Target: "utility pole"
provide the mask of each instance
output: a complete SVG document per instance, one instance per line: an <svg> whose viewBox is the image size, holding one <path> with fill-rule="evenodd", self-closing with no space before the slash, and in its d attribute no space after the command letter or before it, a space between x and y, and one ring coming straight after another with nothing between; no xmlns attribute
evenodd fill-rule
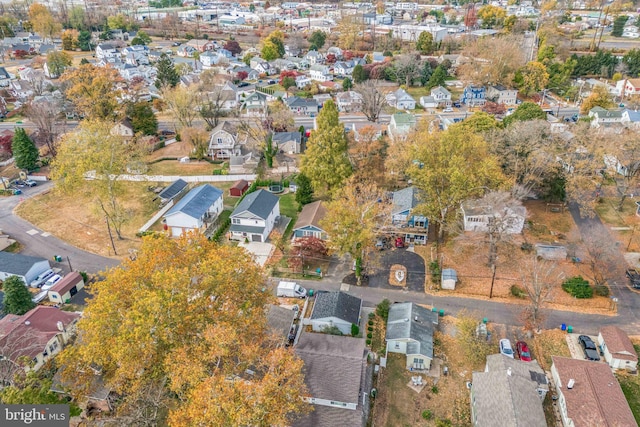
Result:
<svg viewBox="0 0 640 427"><path fill-rule="evenodd" d="M72 265L71 265L69 256L66 257L67 259L70 271L73 272L73 270Z"/></svg>
<svg viewBox="0 0 640 427"><path fill-rule="evenodd" d="M492 264L492 278L489 297L491 299L492 297L495 280L496 272L496 268L495 264L496 263Z"/></svg>

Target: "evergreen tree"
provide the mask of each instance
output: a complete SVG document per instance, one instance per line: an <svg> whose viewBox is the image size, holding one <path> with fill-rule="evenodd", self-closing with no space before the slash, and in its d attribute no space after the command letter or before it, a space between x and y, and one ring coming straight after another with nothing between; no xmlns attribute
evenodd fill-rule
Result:
<svg viewBox="0 0 640 427"><path fill-rule="evenodd" d="M350 78L349 77L345 77L342 83L342 87L344 91L346 91L350 90L353 86L353 84Z"/></svg>
<svg viewBox="0 0 640 427"><path fill-rule="evenodd" d="M317 129L313 131L307 143L307 149L302 159L302 172L308 176L315 191L322 189L328 191L338 188L352 173L352 167L347 154L348 145L343 126L339 121L339 116L336 104L331 100L327 100L317 119Z"/></svg>
<svg viewBox="0 0 640 427"><path fill-rule="evenodd" d="M307 176L301 173L296 177L296 182L297 186L295 198L300 207L309 203L313 200L313 190L311 182Z"/></svg>
<svg viewBox="0 0 640 427"><path fill-rule="evenodd" d="M310 50L316 50L316 51L320 49L324 46L326 39L326 33L320 30L317 30L312 33L308 40L310 44L311 42Z"/></svg>
<svg viewBox="0 0 640 427"><path fill-rule="evenodd" d="M445 79L447 75L445 68L440 64L434 71L429 80L427 86L430 89L439 86L445 86Z"/></svg>
<svg viewBox="0 0 640 427"><path fill-rule="evenodd" d="M23 128L16 128L12 143L12 150L15 160L16 166L20 169L25 169L28 171L35 169L37 160L39 156L39 152L35 145L34 141L29 137Z"/></svg>
<svg viewBox="0 0 640 427"><path fill-rule="evenodd" d="M5 280L3 284L4 295L4 306L3 310L5 314L11 314L22 315L35 307L35 303L32 300L32 296L22 279L17 276L11 276Z"/></svg>
<svg viewBox="0 0 640 427"><path fill-rule="evenodd" d="M92 37L91 32L84 30L79 32L78 39L78 44L79 48L83 51L90 51L91 49L91 39Z"/></svg>
<svg viewBox="0 0 640 427"><path fill-rule="evenodd" d="M367 78L366 73L362 65L359 64L354 67L352 74L353 82L357 84L363 82L368 79Z"/></svg>
<svg viewBox="0 0 640 427"><path fill-rule="evenodd" d="M434 46L433 39L433 35L426 31L422 31L419 36L416 44L416 48L421 54L426 55L433 53Z"/></svg>
<svg viewBox="0 0 640 427"><path fill-rule="evenodd" d="M622 36L624 27L629 18L627 15L621 15L617 17L616 17L613 24L613 28L611 34L612 36L616 37L620 37Z"/></svg>
<svg viewBox="0 0 640 427"><path fill-rule="evenodd" d="M129 106L127 110L127 114L131 121L135 133L141 132L145 135L153 135L157 133L158 127L158 121L149 103L147 102L138 102Z"/></svg>
<svg viewBox="0 0 640 427"><path fill-rule="evenodd" d="M180 77L174 66L173 62L169 56L163 53L160 58L157 64L157 75L155 83L155 86L159 89L165 86L175 87L179 81Z"/></svg>

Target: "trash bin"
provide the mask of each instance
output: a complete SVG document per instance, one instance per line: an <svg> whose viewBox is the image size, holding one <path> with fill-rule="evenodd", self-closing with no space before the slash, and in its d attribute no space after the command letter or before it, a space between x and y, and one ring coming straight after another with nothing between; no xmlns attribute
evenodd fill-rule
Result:
<svg viewBox="0 0 640 427"><path fill-rule="evenodd" d="M432 307L431 311L433 312L437 312L439 310L435 307Z"/></svg>
<svg viewBox="0 0 640 427"><path fill-rule="evenodd" d="M573 328L570 324L567 328L568 333L572 333L573 332Z"/></svg>
<svg viewBox="0 0 640 427"><path fill-rule="evenodd" d="M308 294L309 297L312 297L314 295L314 291L313 289L309 289Z"/></svg>
<svg viewBox="0 0 640 427"><path fill-rule="evenodd" d="M486 324L488 323L488 318L486 317L483 318L483 323Z"/></svg>
<svg viewBox="0 0 640 427"><path fill-rule="evenodd" d="M444 316L444 309L441 309L439 312L439 316L442 317Z"/></svg>
<svg viewBox="0 0 640 427"><path fill-rule="evenodd" d="M567 325L564 323L562 323L561 326L561 330L564 331L567 329Z"/></svg>

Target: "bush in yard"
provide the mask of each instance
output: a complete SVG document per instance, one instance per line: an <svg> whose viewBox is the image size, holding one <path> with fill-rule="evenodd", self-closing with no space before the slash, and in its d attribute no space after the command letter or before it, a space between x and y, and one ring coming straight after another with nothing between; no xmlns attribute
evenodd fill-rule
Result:
<svg viewBox="0 0 640 427"><path fill-rule="evenodd" d="M525 290L520 287L516 285L512 285L510 289L511 295L517 298L523 299L527 296Z"/></svg>
<svg viewBox="0 0 640 427"><path fill-rule="evenodd" d="M435 284L439 283L441 276L441 271L439 263L437 260L436 260L429 262L429 268L431 275L431 281Z"/></svg>
<svg viewBox="0 0 640 427"><path fill-rule="evenodd" d="M389 300L385 298L376 306L376 314L380 316L385 322L386 323L388 319L389 309L391 304Z"/></svg>
<svg viewBox="0 0 640 427"><path fill-rule="evenodd" d="M451 420L447 419L437 419L435 425L437 427L452 427L452 423Z"/></svg>
<svg viewBox="0 0 640 427"><path fill-rule="evenodd" d="M374 323L372 319L374 315L374 313L370 313L369 316L371 320L368 321L368 325L371 326L373 326Z"/></svg>
<svg viewBox="0 0 640 427"><path fill-rule="evenodd" d="M596 295L600 296L607 297L609 296L610 292L609 288L605 285L596 285L594 289Z"/></svg>
<svg viewBox="0 0 640 427"><path fill-rule="evenodd" d="M424 410L421 415L422 415L422 418L426 420L430 420L433 416L433 414L431 410Z"/></svg>
<svg viewBox="0 0 640 427"><path fill-rule="evenodd" d="M355 324L352 324L351 327L351 335L355 337L356 336L359 334L359 326Z"/></svg>
<svg viewBox="0 0 640 427"><path fill-rule="evenodd" d="M369 332L372 332L373 331L373 327L371 326L370 326L367 328Z"/></svg>
<svg viewBox="0 0 640 427"><path fill-rule="evenodd" d="M323 332L327 334L334 335L342 336L343 334L338 327L334 326L329 326L324 328L323 327Z"/></svg>
<svg viewBox="0 0 640 427"><path fill-rule="evenodd" d="M434 385L431 389L432 393L434 394L438 394L438 387Z"/></svg>
<svg viewBox="0 0 640 427"><path fill-rule="evenodd" d="M565 281L562 285L562 289L576 298L584 299L593 297L593 290L589 284L589 282L580 276L575 276Z"/></svg>
<svg viewBox="0 0 640 427"><path fill-rule="evenodd" d="M367 338L372 338L372 333L370 332L368 333L367 334Z"/></svg>
<svg viewBox="0 0 640 427"><path fill-rule="evenodd" d="M367 345L371 345L372 340L370 339L366 339L366 343Z"/></svg>

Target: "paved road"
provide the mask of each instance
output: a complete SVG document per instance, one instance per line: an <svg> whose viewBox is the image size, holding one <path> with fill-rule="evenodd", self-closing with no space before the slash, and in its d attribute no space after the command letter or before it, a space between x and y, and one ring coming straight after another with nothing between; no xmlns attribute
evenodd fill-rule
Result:
<svg viewBox="0 0 640 427"><path fill-rule="evenodd" d="M42 257L50 260L53 266L61 268L65 271L69 271L69 260L74 270L86 271L90 273L96 273L119 264L118 260L104 257L84 251L68 244L54 236L44 232L28 222L13 214L13 210L23 199L51 189L54 184L50 182L40 184L36 187L23 189L24 194L20 196L4 197L0 198L0 228L5 233L21 243L24 247L22 254ZM64 260L61 264L51 260L54 255L62 256ZM51 212L52 216L57 213Z"/></svg>

